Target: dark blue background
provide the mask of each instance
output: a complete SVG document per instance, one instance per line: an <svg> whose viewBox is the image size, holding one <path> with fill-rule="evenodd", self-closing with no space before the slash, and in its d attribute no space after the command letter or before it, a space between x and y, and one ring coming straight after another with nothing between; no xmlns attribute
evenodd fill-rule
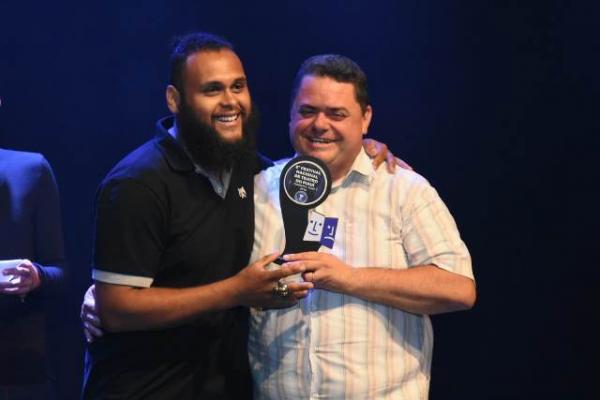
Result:
<svg viewBox="0 0 600 400"><path fill-rule="evenodd" d="M5 0L0 7L0 147L43 152L54 168L60 187L72 287L54 331L61 355L58 370L62 399L77 398L81 379L83 341L77 319L79 302L89 280L94 190L102 177L122 156L152 136L155 121L167 113L164 94L171 36L193 30L206 30L221 34L234 42L246 68L252 94L263 114L259 149L274 159L291 154L287 129L290 83L301 61L312 54L337 52L355 59L368 74L375 116L370 135L384 142L434 184L451 209L473 257L480 297L474 311L434 317L436 339L432 376L431 399L558 399L593 398L592 362L597 356L596 336L590 330L598 315L593 289L598 289L598 263L595 256L592 188L597 182L592 156L599 154L587 140L598 132L599 59L598 7L591 2L547 1L354 1L241 2L167 1L38 2Z"/></svg>

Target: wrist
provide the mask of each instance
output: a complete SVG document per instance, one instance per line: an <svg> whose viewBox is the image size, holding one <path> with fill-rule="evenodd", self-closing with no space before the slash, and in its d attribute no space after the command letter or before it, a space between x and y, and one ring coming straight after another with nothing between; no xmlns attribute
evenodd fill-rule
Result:
<svg viewBox="0 0 600 400"><path fill-rule="evenodd" d="M31 273L32 281L31 290L35 290L41 286L42 280L41 276L41 272L38 267L34 264L32 263Z"/></svg>
<svg viewBox="0 0 600 400"><path fill-rule="evenodd" d="M240 277L237 275L235 275L222 281L223 287L221 288L225 293L224 300L225 304L225 308L231 308L243 305L243 299L242 292L240 289Z"/></svg>
<svg viewBox="0 0 600 400"><path fill-rule="evenodd" d="M347 281L345 286L346 288L346 294L356 296L356 294L359 290L361 285L364 278L362 268L349 268Z"/></svg>

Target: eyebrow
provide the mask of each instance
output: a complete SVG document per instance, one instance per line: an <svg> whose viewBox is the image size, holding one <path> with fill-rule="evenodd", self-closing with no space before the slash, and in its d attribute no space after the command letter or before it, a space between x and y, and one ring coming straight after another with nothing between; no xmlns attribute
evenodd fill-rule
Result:
<svg viewBox="0 0 600 400"><path fill-rule="evenodd" d="M240 78L236 78L233 82L234 84L237 83L242 83L247 84L247 78L245 77L238 77Z"/></svg>
<svg viewBox="0 0 600 400"><path fill-rule="evenodd" d="M338 112L342 112L349 113L349 111L344 107L331 107L326 109L328 110L326 111L334 113Z"/></svg>
<svg viewBox="0 0 600 400"><path fill-rule="evenodd" d="M210 81L201 85L201 89L214 88L220 88L224 86L222 82L220 81Z"/></svg>
<svg viewBox="0 0 600 400"><path fill-rule="evenodd" d="M324 112L331 113L342 112L349 113L348 109L344 107L326 107ZM305 109L312 110L316 110L320 108L307 104L301 104L298 106L298 110L307 110Z"/></svg>
<svg viewBox="0 0 600 400"><path fill-rule="evenodd" d="M213 87L217 88L221 88L225 86L223 82L218 80L214 80L216 81L210 81L205 83L201 85L201 88L204 89ZM240 77L233 80L232 84L237 84L242 83L247 84L247 78L243 77Z"/></svg>

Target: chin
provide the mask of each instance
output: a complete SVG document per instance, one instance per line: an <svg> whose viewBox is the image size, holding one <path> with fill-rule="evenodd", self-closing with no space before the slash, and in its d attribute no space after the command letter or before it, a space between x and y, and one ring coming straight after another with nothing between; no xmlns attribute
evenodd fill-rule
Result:
<svg viewBox="0 0 600 400"><path fill-rule="evenodd" d="M217 131L221 140L224 142L233 144L238 142L242 140L243 135L241 131L233 133L234 132L227 132L225 133Z"/></svg>
<svg viewBox="0 0 600 400"><path fill-rule="evenodd" d="M317 149L310 147L309 148L305 148L303 154L317 158L318 158L325 162L329 160L333 157L331 153L330 149Z"/></svg>

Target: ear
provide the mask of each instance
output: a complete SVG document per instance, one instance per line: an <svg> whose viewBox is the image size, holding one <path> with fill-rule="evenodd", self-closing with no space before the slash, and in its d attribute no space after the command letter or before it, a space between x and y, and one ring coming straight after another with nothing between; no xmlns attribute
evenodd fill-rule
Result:
<svg viewBox="0 0 600 400"><path fill-rule="evenodd" d="M177 114L179 111L181 99L179 91L172 85L168 85L166 89L166 100L168 109L174 114Z"/></svg>
<svg viewBox="0 0 600 400"><path fill-rule="evenodd" d="M368 104L362 117L362 128L363 136L365 136L368 132L368 128L369 128L372 117L373 111L371 106L369 105Z"/></svg>

